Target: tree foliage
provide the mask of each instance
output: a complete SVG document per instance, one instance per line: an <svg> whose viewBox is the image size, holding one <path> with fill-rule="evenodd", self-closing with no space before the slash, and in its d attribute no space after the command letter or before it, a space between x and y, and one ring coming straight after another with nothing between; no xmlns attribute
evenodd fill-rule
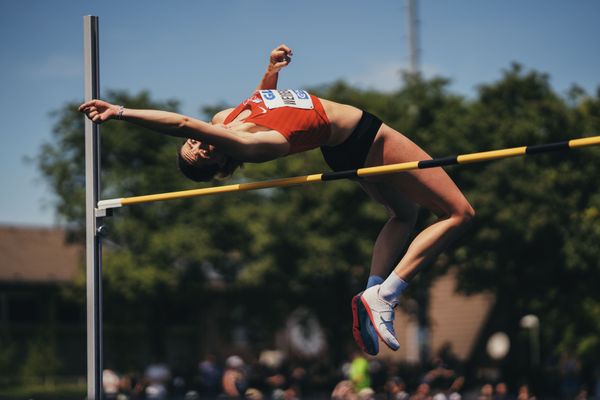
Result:
<svg viewBox="0 0 600 400"><path fill-rule="evenodd" d="M365 284L373 241L386 218L385 211L369 199L354 182L337 182L318 185L179 200L119 209L109 221L111 246L105 257L106 290L123 299L157 299L168 294L183 296L224 283L231 288L252 288L308 303L317 301L304 295L330 296L322 318L332 325L349 316L335 311L339 304ZM583 357L600 357L600 300L595 282L600 270L600 231L599 148L559 154L530 157L447 169L477 210L477 219L469 234L447 253L421 280L454 264L460 270L460 289L467 292L493 291L514 327L522 315L533 312L540 317L545 343L557 350L575 346ZM423 146L433 157L563 140L600 133L600 92L590 96L576 86L565 99L552 89L548 76L514 64L495 82L481 85L473 100L449 92L447 79L406 76L401 90L393 93L359 90L340 81L315 90L320 96L367 109ZM179 175L175 165L175 152L179 141L130 125L110 121L102 127L102 199L197 188ZM76 112L76 104L70 102L57 113L53 139L41 147L38 166L56 195L56 213L77 232L84 228L83 117ZM327 170L317 150L259 165L248 165L234 177L233 182L300 175ZM177 111L177 101L156 102L146 93L110 92L106 99L135 108L157 108ZM273 307L283 316L294 304ZM421 226L432 219L424 212L420 221Z"/></svg>

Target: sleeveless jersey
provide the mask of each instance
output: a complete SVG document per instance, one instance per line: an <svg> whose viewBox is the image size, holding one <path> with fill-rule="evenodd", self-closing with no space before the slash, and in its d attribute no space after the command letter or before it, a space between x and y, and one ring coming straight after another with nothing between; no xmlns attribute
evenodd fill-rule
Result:
<svg viewBox="0 0 600 400"><path fill-rule="evenodd" d="M330 122L319 99L303 90L259 90L234 109L225 119L224 124L229 124L243 111L250 109L251 113L244 121L274 130L283 135L290 144L289 154L301 152L319 147L327 143L331 133Z"/></svg>

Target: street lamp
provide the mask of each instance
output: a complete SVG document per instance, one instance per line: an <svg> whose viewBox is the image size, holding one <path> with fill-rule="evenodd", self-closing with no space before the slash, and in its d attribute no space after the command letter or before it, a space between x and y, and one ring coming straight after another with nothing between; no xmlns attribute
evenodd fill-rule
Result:
<svg viewBox="0 0 600 400"><path fill-rule="evenodd" d="M520 321L520 326L525 329L528 329L530 333L531 362L533 367L538 367L540 363L540 342L539 338L540 334L539 328L540 324L539 319L536 315L529 314L522 317Z"/></svg>

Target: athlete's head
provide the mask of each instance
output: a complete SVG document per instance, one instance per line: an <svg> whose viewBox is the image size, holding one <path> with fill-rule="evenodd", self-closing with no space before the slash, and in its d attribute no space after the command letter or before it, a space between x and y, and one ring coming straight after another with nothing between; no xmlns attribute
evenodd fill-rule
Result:
<svg viewBox="0 0 600 400"><path fill-rule="evenodd" d="M178 152L178 166L181 172L188 178L197 182L205 182L216 178L221 179L225 178L231 175L242 163L232 159L232 158L216 150L213 145L208 145L192 139L187 139L181 146ZM227 117L234 108L229 108L216 113L211 120L212 125L222 125Z"/></svg>
<svg viewBox="0 0 600 400"><path fill-rule="evenodd" d="M215 149L215 147L193 139L187 139L181 146L178 151L178 166L181 172L188 178L197 182L205 182L216 178L221 179L230 176L241 163L222 153Z"/></svg>

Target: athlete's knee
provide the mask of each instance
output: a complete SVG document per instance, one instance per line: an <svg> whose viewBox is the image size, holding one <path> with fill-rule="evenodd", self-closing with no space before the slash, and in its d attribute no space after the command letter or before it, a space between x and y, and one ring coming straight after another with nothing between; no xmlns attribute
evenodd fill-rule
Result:
<svg viewBox="0 0 600 400"><path fill-rule="evenodd" d="M458 225L465 225L469 223L475 216L475 211L473 207L466 201L460 205L452 214L451 218L452 218L456 221Z"/></svg>

